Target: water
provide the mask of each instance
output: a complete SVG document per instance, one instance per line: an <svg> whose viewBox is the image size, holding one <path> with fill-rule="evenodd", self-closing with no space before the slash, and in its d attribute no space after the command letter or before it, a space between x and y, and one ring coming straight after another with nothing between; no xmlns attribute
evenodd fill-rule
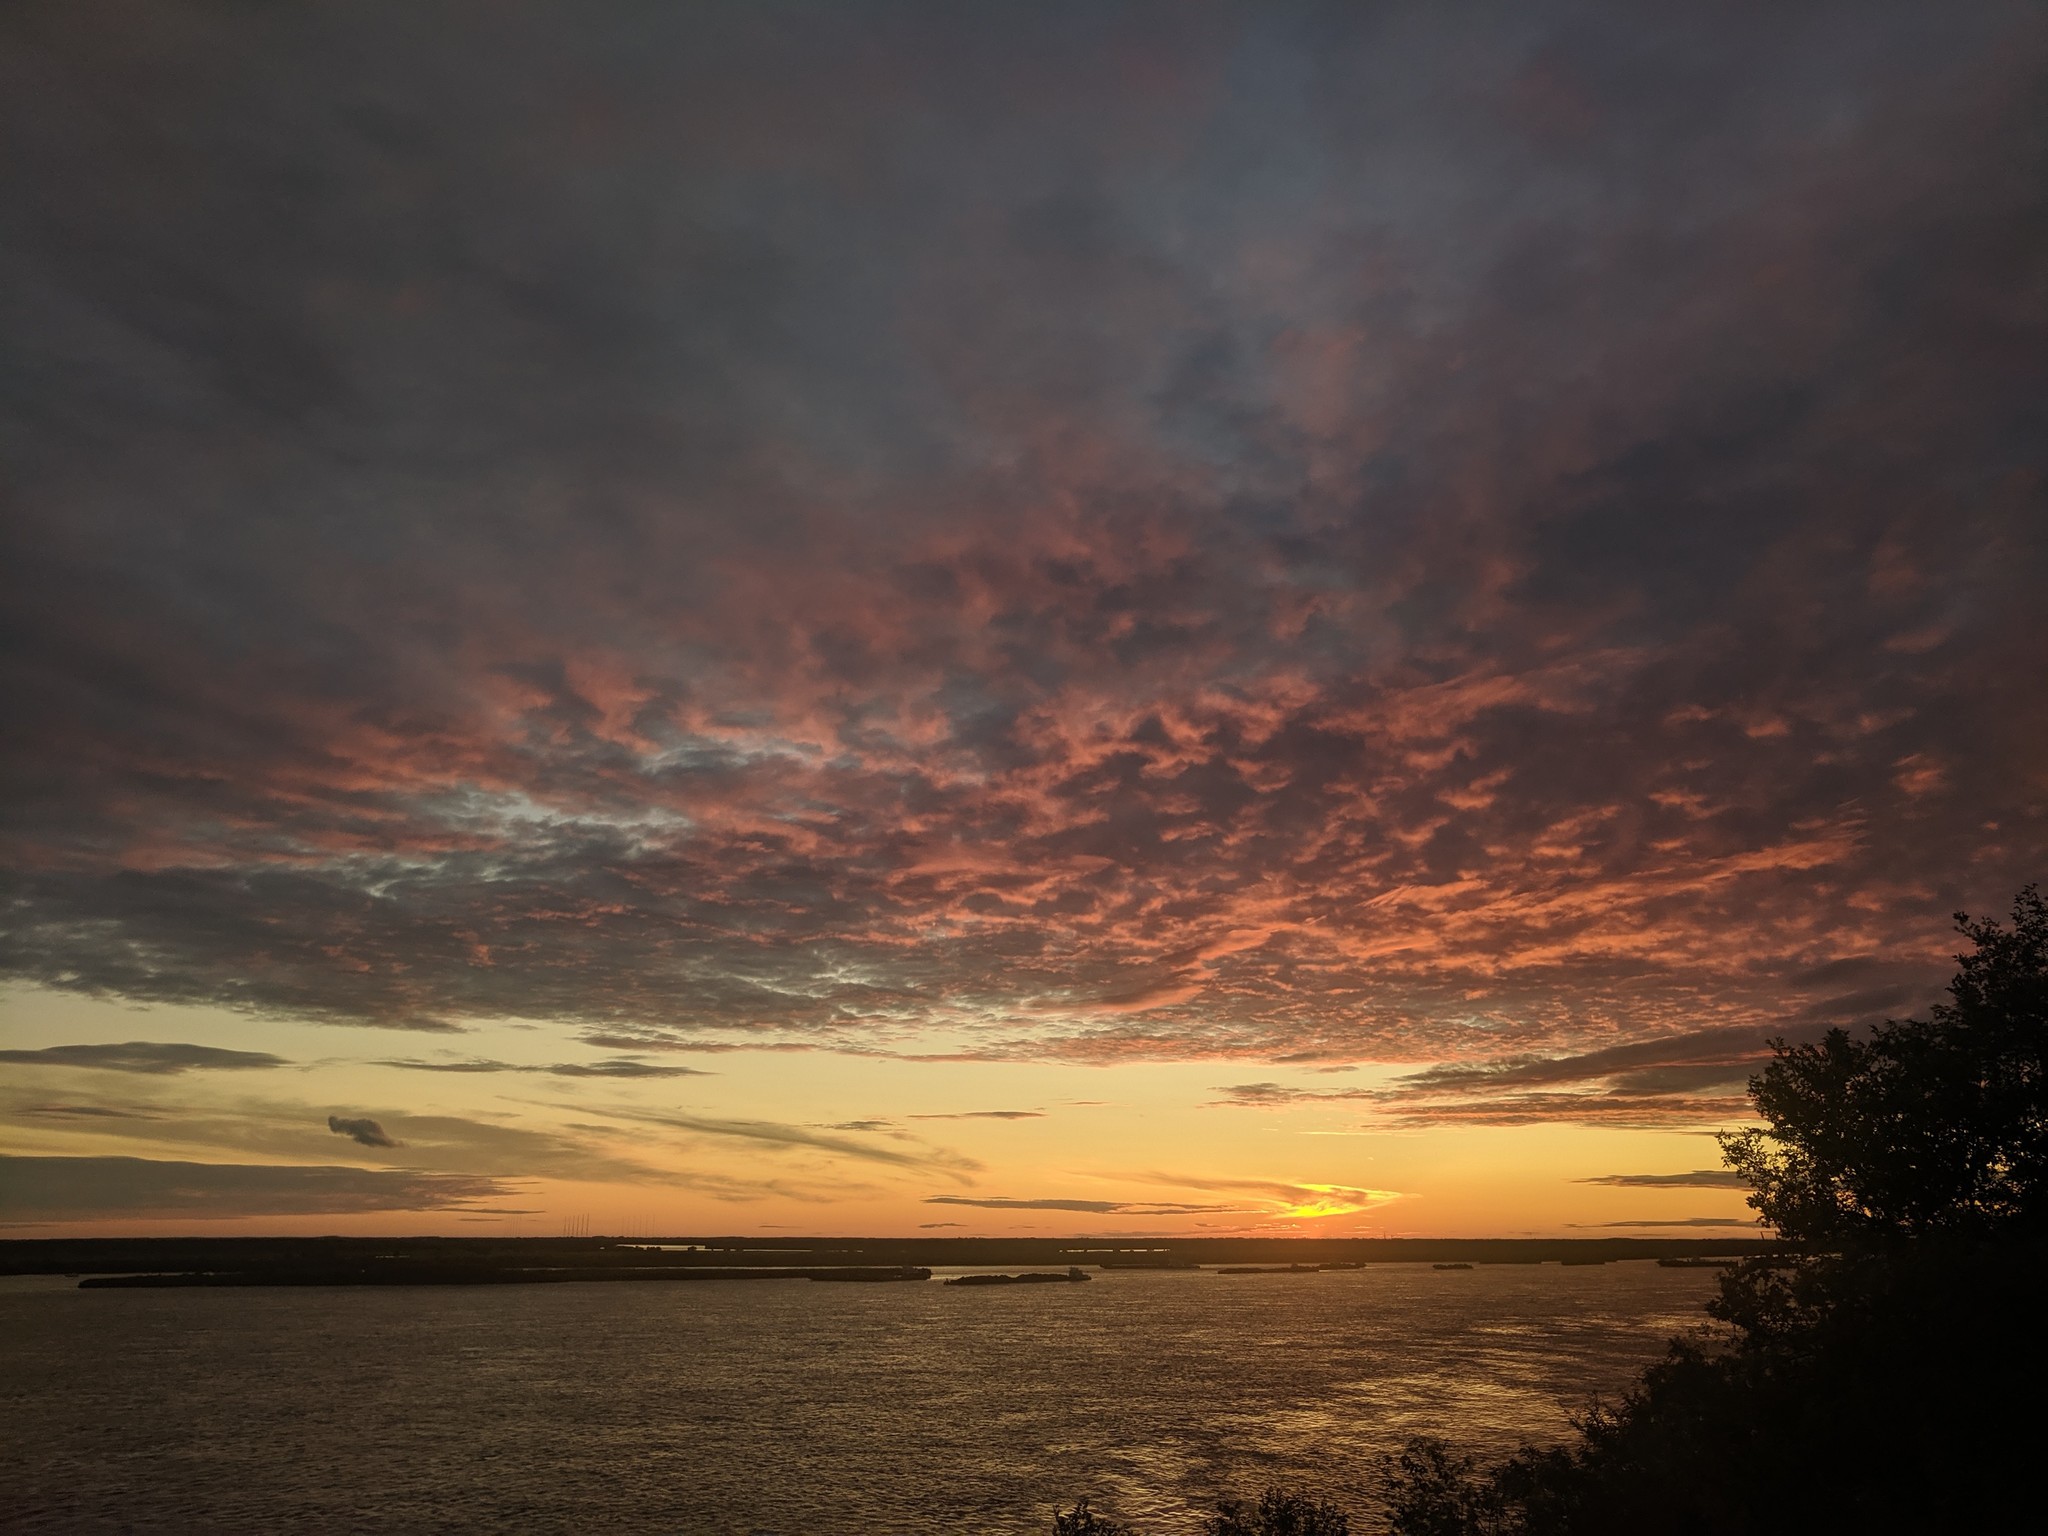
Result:
<svg viewBox="0 0 2048 1536"><path fill-rule="evenodd" d="M1500 1266L1445 1273L1407 1264L1317 1275L1103 1274L1087 1284L993 1288L788 1282L393 1289L82 1291L44 1279L0 1285L0 1523L11 1530L304 1531L1045 1532L1053 1506L1086 1494L1157 1536L1193 1531L1219 1494L1278 1483L1311 1487L1365 1515L1376 1457L1422 1431L1493 1451L1564 1435L1567 1411L1624 1386L1672 1333L1699 1326L1712 1274L1633 1263L1596 1267Z"/></svg>

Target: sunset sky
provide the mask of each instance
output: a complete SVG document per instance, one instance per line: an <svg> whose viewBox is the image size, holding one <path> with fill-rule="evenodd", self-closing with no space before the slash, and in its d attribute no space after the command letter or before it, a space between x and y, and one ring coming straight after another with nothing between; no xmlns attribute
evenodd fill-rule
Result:
<svg viewBox="0 0 2048 1536"><path fill-rule="evenodd" d="M11 1235L179 1231L973 1234L1728 1235L1748 1225L1708 1131L1740 1122L1764 1039L1922 1011L1952 971L1954 910L1996 916L2048 857L2048 14L2022 0L1769 5L393 4L21 4L0 11L0 592L4 592L0 1218Z"/></svg>

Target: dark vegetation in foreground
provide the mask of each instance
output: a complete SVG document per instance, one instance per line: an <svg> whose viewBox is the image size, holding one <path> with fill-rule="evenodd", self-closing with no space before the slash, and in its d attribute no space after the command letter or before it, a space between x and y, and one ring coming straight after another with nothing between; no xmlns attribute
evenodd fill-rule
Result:
<svg viewBox="0 0 2048 1536"><path fill-rule="evenodd" d="M2048 1233L2048 908L2032 886L2015 899L2011 927L1956 917L1975 952L1960 956L1949 999L1923 1019L1885 1023L1861 1039L1837 1028L1813 1045L1774 1044L1774 1058L1749 1087L1764 1127L1722 1137L1725 1158L1752 1187L1750 1203L1795 1251L1730 1267L1707 1310L1729 1328L1725 1343L1678 1340L1618 1403L1593 1407L1576 1421L1576 1439L1486 1465L1437 1439L1416 1439L1382 1471L1388 1529L1398 1536L1638 1536L1753 1536L1785 1532L1996 1531L2033 1528L2040 1518L2041 1413L2030 1404L2048 1363L2041 1283ZM1269 1492L1258 1506L1226 1505L1205 1527L1210 1536L1347 1536L1346 1516L1301 1495ZM1054 1520L1055 1536L1131 1536L1084 1504Z"/></svg>

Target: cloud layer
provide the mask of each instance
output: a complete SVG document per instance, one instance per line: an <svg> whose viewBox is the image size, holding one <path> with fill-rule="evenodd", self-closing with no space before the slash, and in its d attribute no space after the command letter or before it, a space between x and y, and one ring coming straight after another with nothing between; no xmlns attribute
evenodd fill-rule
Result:
<svg viewBox="0 0 2048 1536"><path fill-rule="evenodd" d="M275 1068L288 1064L274 1054L182 1043L134 1042L115 1044L65 1044L36 1049L0 1049L0 1063L16 1066L50 1066L77 1067L153 1075L174 1075L193 1070L242 1070Z"/></svg>
<svg viewBox="0 0 2048 1536"><path fill-rule="evenodd" d="M43 1157L0 1154L0 1220L22 1222L130 1217L193 1219L417 1211L518 1213L485 1204L515 1194L519 1186L497 1178L328 1166L287 1166L181 1162L125 1157Z"/></svg>
<svg viewBox="0 0 2048 1536"><path fill-rule="evenodd" d="M1381 1104L1429 1120L1718 1115L1764 1027L1917 1007L1944 975L1949 909L1994 910L2043 864L2048 699L2021 658L2048 654L2044 250L2048 26L2036 6L1860 3L1676 16L1663 7L738 7L588 16L502 7L476 32L414 9L13 8L3 19L10 373L0 432L6 462L2 967L48 987L425 1030L514 1017L638 1049L759 1041L991 1057L1452 1062ZM686 1070L615 1062L528 1070L650 1077Z"/></svg>

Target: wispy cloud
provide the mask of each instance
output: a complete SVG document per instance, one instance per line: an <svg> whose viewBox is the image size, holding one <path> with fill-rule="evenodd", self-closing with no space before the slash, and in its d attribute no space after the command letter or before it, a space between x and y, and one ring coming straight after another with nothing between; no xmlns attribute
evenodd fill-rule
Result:
<svg viewBox="0 0 2048 1536"><path fill-rule="evenodd" d="M786 1149L806 1149L852 1159L941 1174L966 1184L981 1167L978 1161L947 1149L927 1147L907 1149L821 1133L806 1127L772 1121L722 1118L618 1109L596 1110L585 1107L579 1111L626 1123L659 1126L695 1135Z"/></svg>
<svg viewBox="0 0 2048 1536"><path fill-rule="evenodd" d="M1742 1228L1754 1231L1760 1230L1760 1224L1755 1217L1691 1217L1672 1219L1649 1219L1614 1221L1595 1223L1567 1223L1576 1228Z"/></svg>
<svg viewBox="0 0 2048 1536"><path fill-rule="evenodd" d="M394 1148L402 1145L387 1134L376 1119L365 1117L343 1117L331 1115L326 1118L330 1133L345 1136L363 1146L371 1148Z"/></svg>
<svg viewBox="0 0 2048 1536"><path fill-rule="evenodd" d="M1210 1107L1269 1109L1338 1104L1363 1105L1385 1125L1522 1124L1550 1121L1656 1128L1740 1119L1750 1114L1745 1085L1770 1057L1765 1028L1738 1026L1691 1032L1564 1055L1523 1054L1427 1067L1379 1087L1318 1088L1265 1080L1221 1086Z"/></svg>
<svg viewBox="0 0 2048 1536"><path fill-rule="evenodd" d="M1389 1119L1408 1124L1524 1124L1550 1121L1646 1128L1666 1128L1743 1119L1753 1113L1745 1092L1748 1080L1770 1059L1765 1030L1730 1026L1638 1041L1565 1056L1521 1055L1468 1064L1445 1064L1403 1077L1377 1095L1377 1110Z"/></svg>
<svg viewBox="0 0 2048 1536"><path fill-rule="evenodd" d="M1101 1214L1161 1216L1234 1212L1244 1210L1242 1206L1048 1197L1027 1198L936 1196L926 1198L925 1204L969 1207L1000 1211L1025 1210Z"/></svg>
<svg viewBox="0 0 2048 1536"><path fill-rule="evenodd" d="M13 1220L85 1219L168 1215L201 1220L259 1216L347 1214L410 1211L452 1212L494 1209L483 1204L516 1196L519 1184L498 1178L344 1167L197 1163L125 1157L37 1157L0 1154L0 1215Z"/></svg>
<svg viewBox="0 0 2048 1536"><path fill-rule="evenodd" d="M1361 1089L1324 1090L1295 1087L1272 1081L1257 1081L1218 1087L1215 1091L1225 1095L1222 1099L1211 1101L1209 1107L1280 1108L1303 1104L1331 1103L1373 1099L1378 1096L1373 1091Z"/></svg>
<svg viewBox="0 0 2048 1536"><path fill-rule="evenodd" d="M713 1075L699 1069L683 1066L666 1066L622 1058L592 1063L516 1064L484 1058L450 1060L382 1059L374 1064L403 1070L453 1074L487 1074L510 1073L539 1074L573 1078L660 1079Z"/></svg>
<svg viewBox="0 0 2048 1536"><path fill-rule="evenodd" d="M36 1049L0 1050L0 1063L19 1066L47 1066L76 1067L153 1075L174 1075L196 1070L241 1070L279 1068L289 1064L284 1059L269 1053L228 1049L188 1044L132 1041L118 1044L69 1044Z"/></svg>
<svg viewBox="0 0 2048 1536"><path fill-rule="evenodd" d="M1664 1174L1618 1174L1581 1179L1581 1183L1617 1187L1648 1188L1714 1188L1745 1189L1749 1187L1741 1175L1732 1170L1720 1169Z"/></svg>
<svg viewBox="0 0 2048 1536"><path fill-rule="evenodd" d="M1267 1202L1272 1215L1292 1219L1315 1219L1358 1214L1405 1197L1401 1192L1321 1182L1215 1176L1181 1173L1153 1172L1143 1176L1150 1182L1165 1186L1221 1192L1240 1192Z"/></svg>

